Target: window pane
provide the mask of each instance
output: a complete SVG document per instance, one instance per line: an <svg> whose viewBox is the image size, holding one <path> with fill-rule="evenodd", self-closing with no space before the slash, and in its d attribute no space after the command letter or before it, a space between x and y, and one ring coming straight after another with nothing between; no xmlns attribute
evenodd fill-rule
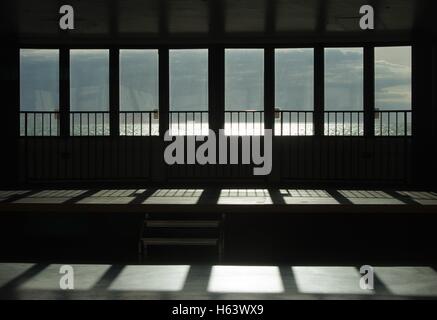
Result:
<svg viewBox="0 0 437 320"><path fill-rule="evenodd" d="M170 111L208 111L208 49L191 49L189 50L170 50L169 56L170 62Z"/></svg>
<svg viewBox="0 0 437 320"><path fill-rule="evenodd" d="M59 134L59 50L33 49L20 49L20 136L55 136Z"/></svg>
<svg viewBox="0 0 437 320"><path fill-rule="evenodd" d="M109 110L109 50L70 50L70 99L71 111L105 111Z"/></svg>
<svg viewBox="0 0 437 320"><path fill-rule="evenodd" d="M375 50L375 111L375 129L375 135L391 136L406 135L411 135L411 47L377 47Z"/></svg>
<svg viewBox="0 0 437 320"><path fill-rule="evenodd" d="M411 47L377 47L375 50L375 107L380 110L411 110Z"/></svg>
<svg viewBox="0 0 437 320"><path fill-rule="evenodd" d="M363 48L327 48L325 51L325 110L331 111L340 110L363 110Z"/></svg>
<svg viewBox="0 0 437 320"><path fill-rule="evenodd" d="M303 49L275 49L275 135L313 135L313 129L314 91L314 50L310 48Z"/></svg>
<svg viewBox="0 0 437 320"><path fill-rule="evenodd" d="M226 111L237 111L254 110L263 111L264 107L264 49L225 49L225 107Z"/></svg>
<svg viewBox="0 0 437 320"><path fill-rule="evenodd" d="M208 49L189 49L187 50L170 50L169 54L170 68L170 135L208 135Z"/></svg>
<svg viewBox="0 0 437 320"><path fill-rule="evenodd" d="M120 135L142 136L159 135L159 93L158 88L159 84L158 77L158 50L120 50Z"/></svg>
<svg viewBox="0 0 437 320"><path fill-rule="evenodd" d="M325 106L324 129L324 134L332 136L359 136L364 134L363 94L363 48L327 48L325 51Z"/></svg>
<svg viewBox="0 0 437 320"><path fill-rule="evenodd" d="M314 108L314 63L313 48L307 49L275 49L275 103L276 107L285 110L292 110L301 111L299 110L312 111Z"/></svg>
<svg viewBox="0 0 437 320"><path fill-rule="evenodd" d="M59 105L59 50L20 49L20 111L58 111Z"/></svg>
<svg viewBox="0 0 437 320"><path fill-rule="evenodd" d="M264 132L264 49L225 49L225 134L230 135L262 135Z"/></svg>
<svg viewBox="0 0 437 320"><path fill-rule="evenodd" d="M152 111L158 109L158 50L120 50L120 110L125 111Z"/></svg>

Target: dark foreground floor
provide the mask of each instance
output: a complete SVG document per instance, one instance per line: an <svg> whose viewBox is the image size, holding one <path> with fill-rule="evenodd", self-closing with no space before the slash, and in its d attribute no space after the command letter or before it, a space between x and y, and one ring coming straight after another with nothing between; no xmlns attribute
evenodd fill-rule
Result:
<svg viewBox="0 0 437 320"><path fill-rule="evenodd" d="M437 222L437 193L432 191L410 191L394 189L353 190L349 189L230 189L214 188L170 189L148 188L150 189L94 189L18 190L0 191L0 262L34 262L38 261L87 263L134 264L138 262L138 249L146 218L162 220L169 219L212 219L220 221L223 254L220 260L197 251L192 254L208 259L185 259L171 262L163 258L176 256L179 251L186 258L188 248L164 253L157 261L164 264L186 264L207 264L222 263L236 265L358 265L363 264L413 266L437 265L437 240L435 229ZM169 231L165 230L163 234L169 238ZM150 256L157 253L151 249ZM218 255L214 247L213 255Z"/></svg>
<svg viewBox="0 0 437 320"><path fill-rule="evenodd" d="M76 264L72 265L74 272L74 290L61 290L59 284L62 276L60 272L61 264L4 263L0 265L0 298L5 299L415 299L420 298L437 299L437 270L432 266L375 266L374 290L364 290L360 288L360 267L352 266L243 266L217 265L106 265Z"/></svg>

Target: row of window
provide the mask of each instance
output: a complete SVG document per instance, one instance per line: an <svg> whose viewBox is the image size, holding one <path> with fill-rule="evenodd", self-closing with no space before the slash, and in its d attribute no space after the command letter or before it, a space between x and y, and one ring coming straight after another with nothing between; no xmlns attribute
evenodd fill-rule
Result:
<svg viewBox="0 0 437 320"><path fill-rule="evenodd" d="M275 131L276 135L314 135L313 122L314 100L314 49L310 48L295 49L275 49ZM324 68L325 117L324 122L325 135L363 135L363 48L326 48ZM80 50L73 48L70 52L70 135L109 135L109 50L101 49ZM264 122L264 49L225 49L225 130L226 134L247 135L263 134ZM22 135L59 135L59 50L33 49L21 49L20 54L20 102ZM157 135L159 122L158 51L153 49L137 50L120 50L120 135ZM169 77L170 129L172 134L205 134L208 130L208 49L175 49L169 51ZM411 133L411 47L375 47L375 135L407 135Z"/></svg>

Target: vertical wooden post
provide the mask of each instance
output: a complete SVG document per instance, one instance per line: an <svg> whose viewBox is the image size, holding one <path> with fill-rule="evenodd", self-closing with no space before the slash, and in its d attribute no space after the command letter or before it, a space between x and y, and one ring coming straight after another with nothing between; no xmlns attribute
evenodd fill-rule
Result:
<svg viewBox="0 0 437 320"><path fill-rule="evenodd" d="M68 137L70 134L70 127L69 123L70 119L70 50L64 47L60 49L59 69L60 77L60 85L59 98L60 102L59 111L59 127L61 137Z"/></svg>
<svg viewBox="0 0 437 320"><path fill-rule="evenodd" d="M280 147L277 140L274 135L275 115L275 50L273 46L266 46L264 53L264 128L267 129L272 130L272 171L267 178L267 182L272 183L276 183L280 181L280 174L281 170L280 165L281 161Z"/></svg>
<svg viewBox="0 0 437 320"><path fill-rule="evenodd" d="M424 188L434 184L430 170L434 165L431 154L430 143L432 135L432 95L433 89L432 68L433 52L432 47L429 43L419 42L412 47L412 134L412 173L413 183Z"/></svg>
<svg viewBox="0 0 437 320"><path fill-rule="evenodd" d="M374 47L370 46L366 46L364 49L364 85L363 89L364 99L364 136L369 137L374 136L374 122L375 100L375 72L374 61L375 63L374 54Z"/></svg>
<svg viewBox="0 0 437 320"><path fill-rule="evenodd" d="M119 84L119 48L110 48L109 67L109 98L110 126L110 136L114 137L119 136L119 106L120 102L119 90L120 85Z"/></svg>
<svg viewBox="0 0 437 320"><path fill-rule="evenodd" d="M160 69L158 71L159 77L159 137L153 143L153 154L155 155L153 160L152 180L153 180L159 183L164 183L167 178L167 166L164 161L164 151L167 144L164 140L165 133L169 128L169 51L168 47L163 46L158 49L159 60L158 64Z"/></svg>
<svg viewBox="0 0 437 320"><path fill-rule="evenodd" d="M314 50L314 115L313 119L314 123L314 136L324 136L324 111L325 107L324 102L325 102L324 73L325 64L324 57L324 48L321 46L316 46Z"/></svg>
<svg viewBox="0 0 437 320"><path fill-rule="evenodd" d="M160 136L164 137L165 132L168 130L169 126L169 49L165 47L161 47L158 52L159 54L159 128Z"/></svg>
<svg viewBox="0 0 437 320"><path fill-rule="evenodd" d="M269 46L264 49L264 105L265 123L264 125L265 129L274 129L275 100L275 60L274 47Z"/></svg>
<svg viewBox="0 0 437 320"><path fill-rule="evenodd" d="M224 48L221 46L214 46L209 48L209 78L208 82L209 94L209 125L210 129L215 130L218 134L218 130L224 128L224 112L225 110L224 101Z"/></svg>
<svg viewBox="0 0 437 320"><path fill-rule="evenodd" d="M20 110L20 58L20 49L11 43L9 47L2 48L0 55L2 66L0 78L0 83L2 90L3 113L0 119L0 139L2 154L2 166L0 169L1 180L0 178L0 186L7 187L17 182L22 176L21 169L27 160L19 152L20 118L19 114ZM22 163L20 168L20 161Z"/></svg>

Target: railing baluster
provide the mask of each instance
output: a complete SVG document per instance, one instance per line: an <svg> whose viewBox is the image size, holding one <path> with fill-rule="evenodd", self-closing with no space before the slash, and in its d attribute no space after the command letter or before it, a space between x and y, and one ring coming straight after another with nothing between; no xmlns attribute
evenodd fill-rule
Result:
<svg viewBox="0 0 437 320"><path fill-rule="evenodd" d="M381 112L379 112L379 119L378 123L379 129L380 131L379 136L382 136L383 134L382 127L382 123L383 113Z"/></svg>
<svg viewBox="0 0 437 320"><path fill-rule="evenodd" d="M300 134L300 123L299 112L296 113L297 129L297 136L301 135Z"/></svg>
<svg viewBox="0 0 437 320"><path fill-rule="evenodd" d="M135 133L133 133L134 125L134 117L132 112L130 112L126 115L128 116L125 121L126 121L125 125L126 125L128 131L128 135L126 136L131 136Z"/></svg>
<svg viewBox="0 0 437 320"><path fill-rule="evenodd" d="M98 125L97 116L98 115L94 114L94 129L95 135L98 135L97 129Z"/></svg>
<svg viewBox="0 0 437 320"><path fill-rule="evenodd" d="M37 135L36 134L36 115L37 114L33 113L33 136Z"/></svg>
<svg viewBox="0 0 437 320"><path fill-rule="evenodd" d="M246 111L244 114L244 131L246 136L250 135L249 134L248 130L249 126L248 127L247 120L248 122L247 118L249 115Z"/></svg>
<svg viewBox="0 0 437 320"><path fill-rule="evenodd" d="M40 115L41 121L40 120L41 124L40 122L41 125L39 127L41 128L40 133L41 131L40 136L44 136L44 113L38 113L39 117Z"/></svg>
<svg viewBox="0 0 437 320"><path fill-rule="evenodd" d="M131 131L129 135L130 136L134 136L135 134L135 130L136 126L135 121L135 113L133 112L128 113L130 114L130 119L127 125L130 129Z"/></svg>
<svg viewBox="0 0 437 320"><path fill-rule="evenodd" d="M75 114L71 114L70 117L70 131L72 136L75 136Z"/></svg>
<svg viewBox="0 0 437 320"><path fill-rule="evenodd" d="M404 135L407 136L408 134L408 127L407 120L408 122L407 117L407 113L405 110L404 115Z"/></svg>
<svg viewBox="0 0 437 320"><path fill-rule="evenodd" d="M49 136L52 136L52 115L51 113L47 115L49 115Z"/></svg>
<svg viewBox="0 0 437 320"><path fill-rule="evenodd" d="M177 114L173 114L176 116L177 120L177 128L176 135L179 135L180 127L179 128L180 124L180 122L179 115L180 117L179 113L175 113Z"/></svg>
<svg viewBox="0 0 437 320"><path fill-rule="evenodd" d="M27 129L28 125L28 113L24 113L25 117L24 120L25 118L25 136L28 136L28 127Z"/></svg>
<svg viewBox="0 0 437 320"><path fill-rule="evenodd" d="M240 112L237 112L237 123L238 127L237 131L238 129L237 135L240 135L241 134L240 127Z"/></svg>
<svg viewBox="0 0 437 320"><path fill-rule="evenodd" d="M387 121L388 132L388 136L391 136L391 120L390 122L391 118L390 120L391 116L391 113L390 112L386 113L388 114Z"/></svg>
<svg viewBox="0 0 437 320"><path fill-rule="evenodd" d="M192 120L192 131L193 133L191 134L196 135L195 126L196 118L196 114L195 112L191 112Z"/></svg>
<svg viewBox="0 0 437 320"><path fill-rule="evenodd" d="M80 116L79 119L80 119L79 123L79 127L80 131L79 132L79 136L82 136L82 120L83 122L82 118L83 114L81 113L78 115Z"/></svg>
<svg viewBox="0 0 437 320"><path fill-rule="evenodd" d="M148 128L149 136L152 136L153 132L152 127L153 123L152 125L152 117L153 117L152 113L148 113L147 116L148 116L148 120L149 126Z"/></svg>
<svg viewBox="0 0 437 320"><path fill-rule="evenodd" d="M344 137L345 133L345 120L346 114L349 114L345 112L340 113L342 114L342 126L341 124L342 130L342 134Z"/></svg>
<svg viewBox="0 0 437 320"><path fill-rule="evenodd" d="M124 115L123 124L122 124L124 128L125 136L129 136L129 128L127 123L128 121L129 116L129 112L126 112Z"/></svg>

